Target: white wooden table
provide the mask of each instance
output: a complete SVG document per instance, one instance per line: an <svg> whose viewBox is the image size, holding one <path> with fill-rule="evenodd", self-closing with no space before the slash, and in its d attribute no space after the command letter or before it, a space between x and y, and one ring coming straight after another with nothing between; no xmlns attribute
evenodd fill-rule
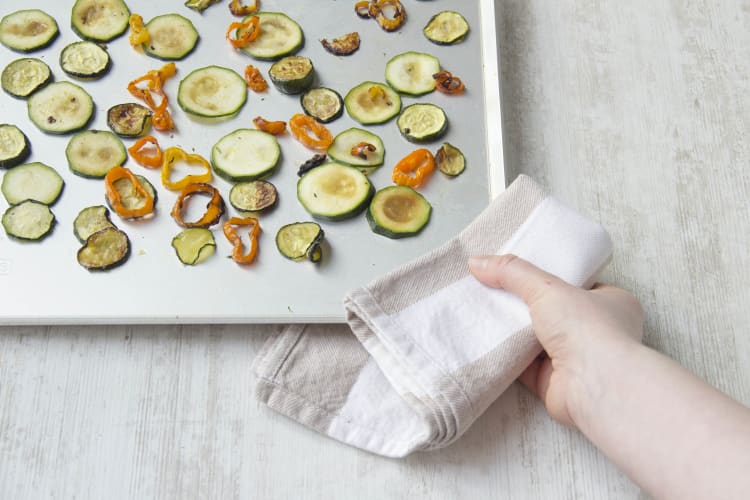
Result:
<svg viewBox="0 0 750 500"><path fill-rule="evenodd" d="M750 404L750 208L750 136L750 10L739 2L646 1L597 1L579 2L498 0L506 153L510 179L520 172L534 176L561 197L603 223L612 234L617 251L605 279L635 291L647 310L647 342L746 404ZM117 327L0 327L0 499L85 498L265 499L504 498L639 499L643 494L580 435L553 423L535 398L514 385L458 443L445 450L397 461L382 459L323 438L257 405L252 396L251 360L273 326Z"/></svg>

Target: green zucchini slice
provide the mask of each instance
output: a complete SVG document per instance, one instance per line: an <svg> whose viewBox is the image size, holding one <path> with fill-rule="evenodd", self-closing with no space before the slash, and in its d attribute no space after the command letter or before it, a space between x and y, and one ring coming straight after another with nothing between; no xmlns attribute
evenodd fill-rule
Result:
<svg viewBox="0 0 750 500"><path fill-rule="evenodd" d="M93 234L105 228L115 227L110 218L110 212L108 208L102 205L87 207L81 210L74 220L73 225L74 234L79 241L83 243Z"/></svg>
<svg viewBox="0 0 750 500"><path fill-rule="evenodd" d="M107 50L100 45L89 41L81 41L67 45L62 51L60 57L60 65L64 72L73 77L84 79L97 79L102 77L109 71L111 64L111 60Z"/></svg>
<svg viewBox="0 0 750 500"><path fill-rule="evenodd" d="M448 121L444 111L439 107L433 104L425 103L418 103L405 107L397 121L398 127L401 133L408 141L416 143L430 142L441 138L447 131L448 125Z"/></svg>
<svg viewBox="0 0 750 500"><path fill-rule="evenodd" d="M79 250L77 254L78 263L83 267L91 271L102 271L114 268L124 263L130 255L130 241L126 234L122 231L114 227L108 227L94 233L89 236L83 246Z"/></svg>
<svg viewBox="0 0 750 500"><path fill-rule="evenodd" d="M121 201L126 210L134 210L143 207L146 201L134 187L133 183L128 178L123 178L116 180L113 184L115 190L119 193ZM138 180L154 199L154 205L156 205L158 198L158 194L153 185L148 179L140 175L136 174ZM111 209L111 202L105 194L105 200Z"/></svg>
<svg viewBox="0 0 750 500"><path fill-rule="evenodd" d="M367 212L366 217L373 232L394 239L413 236L419 233L429 221L431 213L431 206L423 196L410 187L406 186L390 186L380 190L374 195Z"/></svg>
<svg viewBox="0 0 750 500"><path fill-rule="evenodd" d="M312 85L314 81L314 69L312 61L309 58L300 56L289 56L281 59L273 64L269 71L269 77L276 88L281 92L287 94L299 94L309 89Z"/></svg>
<svg viewBox="0 0 750 500"><path fill-rule="evenodd" d="M31 151L29 142L26 136L19 128L14 125L6 124L0 124L0 169L6 169L14 167L24 162L28 157Z"/></svg>
<svg viewBox="0 0 750 500"><path fill-rule="evenodd" d="M15 51L22 52L30 52L47 47L55 40L59 33L58 26L54 18L42 11L37 9L17 11L7 15L0 20L0 43Z"/></svg>
<svg viewBox="0 0 750 500"><path fill-rule="evenodd" d="M435 156L436 165L439 170L450 177L455 177L461 174L465 169L466 162L463 153L456 147L446 142L438 150Z"/></svg>
<svg viewBox="0 0 750 500"><path fill-rule="evenodd" d="M121 35L127 30L130 12L127 6L123 0L77 0L73 6L71 14L71 25L74 31L83 39L96 42L107 42L116 38Z"/></svg>
<svg viewBox="0 0 750 500"><path fill-rule="evenodd" d="M338 162L357 167L376 167L382 165L384 161L385 151L382 141L378 136L368 131L358 128L351 128L338 134L329 148L327 152L332 159ZM360 150L359 154L353 154L353 149L362 143L366 143L375 147L375 151Z"/></svg>
<svg viewBox="0 0 750 500"><path fill-rule="evenodd" d="M197 265L203 262L209 257L215 253L216 247L215 238L210 230L203 228L189 228L182 231L173 238L171 244L175 251L180 262L186 265Z"/></svg>
<svg viewBox="0 0 750 500"><path fill-rule="evenodd" d="M69 142L65 152L70 169L77 175L88 178L103 178L112 168L123 165L127 159L127 152L121 140L113 132L97 130L88 130L74 135Z"/></svg>
<svg viewBox="0 0 750 500"><path fill-rule="evenodd" d="M184 5L189 8L201 13L207 8L221 0L187 0Z"/></svg>
<svg viewBox="0 0 750 500"><path fill-rule="evenodd" d="M305 209L316 218L335 221L351 218L361 213L367 206L374 192L374 188L368 178L356 168L331 162L313 169L299 179L297 185L297 197Z"/></svg>
<svg viewBox="0 0 750 500"><path fill-rule="evenodd" d="M230 191L229 196L230 203L235 209L245 212L255 212L264 210L272 207L276 204L278 197L277 191L274 185L269 182L261 180L254 180L256 181L241 182L234 185Z"/></svg>
<svg viewBox="0 0 750 500"><path fill-rule="evenodd" d="M299 24L284 14L275 12L260 12L256 14L260 20L260 33L257 38L242 50L252 57L261 60L276 60L296 52L303 46L304 42L303 32Z"/></svg>
<svg viewBox="0 0 750 500"><path fill-rule="evenodd" d="M119 136L131 138L143 135L150 129L153 112L148 108L136 103L125 103L111 107L107 113L107 122L110 129Z"/></svg>
<svg viewBox="0 0 750 500"><path fill-rule="evenodd" d="M296 261L309 260L313 262L319 262L322 257L322 251L320 246L324 238L324 232L319 224L312 222L297 222L281 227L277 233L275 240L278 249L281 254L288 259Z"/></svg>
<svg viewBox="0 0 750 500"><path fill-rule="evenodd" d="M50 84L31 95L27 101L27 109L30 120L42 131L53 134L63 134L76 131L85 127L92 118L94 110L94 104L90 95L80 87L72 83L63 81Z"/></svg>
<svg viewBox="0 0 750 500"><path fill-rule="evenodd" d="M231 182L243 182L255 180L268 176L273 173L279 162L281 152L278 142L274 136L263 131L251 129L238 129L223 137L213 146L211 154L211 163L216 174Z"/></svg>
<svg viewBox="0 0 750 500"><path fill-rule="evenodd" d="M352 118L362 124L377 124L386 122L398 115L401 110L401 100L399 96L395 91L385 84L367 81L360 84L349 91L344 99L345 106L348 113Z"/></svg>
<svg viewBox="0 0 750 500"><path fill-rule="evenodd" d="M217 66L207 66L193 71L180 82L178 92L178 102L182 109L188 113L199 117L216 118L232 116L238 113L245 104L247 97L247 88L245 80L232 70Z"/></svg>
<svg viewBox="0 0 750 500"><path fill-rule="evenodd" d="M469 25L465 18L457 12L453 11L443 11L432 17L423 29L424 34L431 42L441 45L449 45L460 42L465 38L469 31Z"/></svg>
<svg viewBox="0 0 750 500"><path fill-rule="evenodd" d="M2 73L1 80L3 90L14 97L25 98L52 81L52 74L48 65L39 59L31 58L24 58L13 61L6 66Z"/></svg>
<svg viewBox="0 0 750 500"><path fill-rule="evenodd" d="M26 200L33 200L48 205L54 204L61 194L64 187L64 181L57 171L43 163L35 162L18 166L5 173L0 189L9 204L14 205Z"/></svg>
<svg viewBox="0 0 750 500"><path fill-rule="evenodd" d="M38 241L50 234L55 222L55 217L47 205L33 200L26 200L7 209L3 215L2 220L3 227L8 235L14 238L22 240Z"/></svg>
<svg viewBox="0 0 750 500"><path fill-rule="evenodd" d="M151 56L164 60L181 60L188 56L195 48L199 39L199 34L190 20L178 14L165 14L152 19L145 25L150 37L150 41L143 45L144 51Z"/></svg>
<svg viewBox="0 0 750 500"><path fill-rule="evenodd" d="M323 87L317 87L309 90L302 95L300 101L303 109L305 113L321 123L328 123L340 117L343 112L343 100L339 93L331 89Z"/></svg>
<svg viewBox="0 0 750 500"><path fill-rule="evenodd" d="M440 64L437 58L429 54L417 52L406 52L392 58L386 65L385 75L387 83L397 91L406 94L417 96L431 92L435 90L435 82L433 75L440 71Z"/></svg>

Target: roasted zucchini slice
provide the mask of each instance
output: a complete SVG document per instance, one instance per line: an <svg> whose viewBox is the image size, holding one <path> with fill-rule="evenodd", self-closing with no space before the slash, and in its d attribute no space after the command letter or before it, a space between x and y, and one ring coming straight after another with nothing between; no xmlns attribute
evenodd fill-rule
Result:
<svg viewBox="0 0 750 500"><path fill-rule="evenodd" d="M245 104L247 97L247 89L246 82L233 70L217 66L207 66L193 71L180 82L178 92L178 103L183 110L190 114L201 117L214 118L229 117L238 113Z"/></svg>
<svg viewBox="0 0 750 500"><path fill-rule="evenodd" d="M55 40L59 33L58 24L49 14L37 9L17 11L7 15L0 20L0 43L15 51L22 52L30 52L47 47Z"/></svg>
<svg viewBox="0 0 750 500"><path fill-rule="evenodd" d="M275 240L279 252L285 257L294 261L309 260L313 262L320 262L322 255L321 244L324 238L324 232L319 224L312 222L297 222L281 227L277 233Z"/></svg>
<svg viewBox="0 0 750 500"><path fill-rule="evenodd" d="M84 208L79 213L74 220L73 225L74 234L79 241L83 243L93 234L103 229L111 227L115 227L110 218L110 212L108 208L102 205L97 205Z"/></svg>
<svg viewBox="0 0 750 500"><path fill-rule="evenodd" d="M103 178L112 168L123 165L127 159L127 152L121 140L113 132L97 130L89 130L74 135L69 142L65 153L71 171L80 176L90 178Z"/></svg>
<svg viewBox="0 0 750 500"><path fill-rule="evenodd" d="M211 154L211 163L216 174L231 182L242 182L255 180L271 175L275 170L279 162L281 151L275 136L259 130L249 129L239 129L223 137L213 146Z"/></svg>
<svg viewBox="0 0 750 500"><path fill-rule="evenodd" d="M105 48L98 44L87 41L81 41L67 45L62 51L60 57L60 67L70 76L83 79L97 79L102 77L109 71L111 64L110 56Z"/></svg>
<svg viewBox="0 0 750 500"><path fill-rule="evenodd" d="M32 94L37 90L43 87L52 80L52 76L49 66L41 60L33 58L24 58L13 61L4 68L1 78L2 86L3 90L14 97L25 98Z"/></svg>
<svg viewBox="0 0 750 500"><path fill-rule="evenodd" d="M107 122L110 129L116 134L120 136L129 138L138 137L147 133L151 125L151 120L153 113L149 108L136 103L126 103L112 106L107 113Z"/></svg>
<svg viewBox="0 0 750 500"><path fill-rule="evenodd" d="M277 191L274 185L269 182L261 180L254 180L256 181L241 182L234 185L230 191L229 196L230 203L235 209L245 212L252 212L261 211L272 207L276 204L278 197Z"/></svg>
<svg viewBox="0 0 750 500"><path fill-rule="evenodd" d="M465 18L459 13L454 11L444 11L437 14L431 18L423 30L424 35L432 42L441 45L448 45L460 42L465 38L469 31L469 25Z"/></svg>
<svg viewBox="0 0 750 500"><path fill-rule="evenodd" d="M90 95L80 87L72 83L63 81L50 84L31 95L27 101L27 109L30 120L42 131L53 134L63 134L76 131L85 127L92 118L94 110L94 104Z"/></svg>
<svg viewBox="0 0 750 500"><path fill-rule="evenodd" d="M418 103L405 107L397 121L398 128L403 136L411 142L418 143L429 142L439 139L447 132L448 126L448 120L444 111L439 107L433 104L425 103Z"/></svg>
<svg viewBox="0 0 750 500"><path fill-rule="evenodd" d="M130 12L127 6L123 0L77 0L73 6L71 14L71 24L74 31L83 39L96 42L107 42L116 38L124 33L128 27Z"/></svg>
<svg viewBox="0 0 750 500"><path fill-rule="evenodd" d="M253 58L264 60L277 60L298 51L304 45L304 38L302 29L296 22L284 14L273 12L260 12L256 14L260 20L260 33L257 38L242 50Z"/></svg>
<svg viewBox="0 0 750 500"><path fill-rule="evenodd" d="M22 240L37 241L42 239L50 233L55 223L55 216L47 205L33 200L26 200L18 204L12 206L5 211L2 218L2 225L8 235L14 238Z"/></svg>
<svg viewBox="0 0 750 500"><path fill-rule="evenodd" d="M130 255L130 241L126 234L122 231L114 227L107 227L90 235L83 246L79 250L77 254L78 263L83 267L91 271L102 271L114 268L124 263Z"/></svg>
<svg viewBox="0 0 750 500"><path fill-rule="evenodd" d="M387 83L397 91L406 94L417 96L431 92L435 90L435 82L433 75L440 71L440 64L437 58L429 54L417 52L407 52L396 56L389 60L386 66L385 74Z"/></svg>
<svg viewBox="0 0 750 500"><path fill-rule="evenodd" d="M198 265L215 253L216 245L215 239L212 233L209 229L201 228L189 228L182 231L173 238L171 244L174 249L179 260L186 265Z"/></svg>
<svg viewBox="0 0 750 500"><path fill-rule="evenodd" d="M339 93L331 89L323 87L317 87L309 90L302 95L300 99L301 105L305 113L321 123L328 123L340 117L343 112L343 100Z"/></svg>
<svg viewBox="0 0 750 500"><path fill-rule="evenodd" d="M64 181L57 171L43 163L35 162L15 167L5 173L0 189L9 204L14 205L26 200L33 200L48 205L53 205L60 195L64 187Z"/></svg>
<svg viewBox="0 0 750 500"><path fill-rule="evenodd" d="M299 179L297 185L297 197L305 209L316 218L335 221L351 218L361 213L367 206L374 192L374 188L368 178L356 168L332 162L313 169Z"/></svg>
<svg viewBox="0 0 750 500"><path fill-rule="evenodd" d="M150 41L143 45L144 51L151 56L164 60L181 60L188 56L195 48L199 39L199 34L190 20L178 14L165 14L151 19L145 27L149 34Z"/></svg>
<svg viewBox="0 0 750 500"><path fill-rule="evenodd" d="M351 128L342 132L336 136L333 143L329 148L327 152L330 157L338 162L357 167L376 167L382 165L384 161L385 151L382 140L376 135L368 131L358 128ZM373 148L362 147L362 145L368 145Z"/></svg>
<svg viewBox="0 0 750 500"><path fill-rule="evenodd" d="M14 125L8 124L0 124L0 169L7 169L23 163L31 153L30 144L27 137L19 128Z"/></svg>
<svg viewBox="0 0 750 500"><path fill-rule="evenodd" d="M460 175L465 169L466 162L463 153L456 147L446 142L440 147L435 155L435 160L437 168L446 175L453 177Z"/></svg>
<svg viewBox="0 0 750 500"><path fill-rule="evenodd" d="M287 94L299 94L309 89L312 85L314 81L314 69L312 61L309 58L300 56L289 56L281 59L273 64L269 71L269 77L276 88L281 92Z"/></svg>
<svg viewBox="0 0 750 500"><path fill-rule="evenodd" d="M395 116L401 111L401 100L398 94L386 84L368 81L360 84L355 87L348 92L344 100L345 106L348 113L351 117L362 124L377 124L387 122Z"/></svg>
<svg viewBox="0 0 750 500"><path fill-rule="evenodd" d="M424 228L430 219L431 211L431 206L423 196L410 187L406 186L389 186L378 191L373 197L366 214L368 222L373 232L394 239L402 238L416 235Z"/></svg>

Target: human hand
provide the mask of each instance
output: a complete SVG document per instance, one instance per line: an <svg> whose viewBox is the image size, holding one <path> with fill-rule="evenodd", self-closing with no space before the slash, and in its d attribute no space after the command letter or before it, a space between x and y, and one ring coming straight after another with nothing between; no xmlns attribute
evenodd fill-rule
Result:
<svg viewBox="0 0 750 500"><path fill-rule="evenodd" d="M627 291L607 285L595 285L591 291L577 288L513 255L473 257L469 263L471 273L481 282L489 287L505 289L519 297L528 305L534 331L545 352L531 364L521 376L520 381L541 398L552 417L560 423L576 426L576 414L579 391L584 384L587 374L597 372L588 368L592 364L608 358L614 351L639 342L643 334L643 311L637 299Z"/></svg>

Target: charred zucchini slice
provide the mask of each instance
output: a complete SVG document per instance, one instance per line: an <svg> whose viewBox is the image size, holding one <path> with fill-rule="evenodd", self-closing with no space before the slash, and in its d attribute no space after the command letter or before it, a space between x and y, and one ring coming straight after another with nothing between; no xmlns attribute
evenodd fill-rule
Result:
<svg viewBox="0 0 750 500"><path fill-rule="evenodd" d="M436 165L439 170L450 177L454 177L460 175L465 169L465 158L462 152L454 146L446 142L438 150L435 156Z"/></svg>
<svg viewBox="0 0 750 500"><path fill-rule="evenodd" d="M278 250L285 257L294 261L309 260L313 262L319 262L322 257L322 252L320 246L324 238L324 231L317 223L311 222L295 222L297 223L288 224L280 228L275 239Z"/></svg>
<svg viewBox="0 0 750 500"><path fill-rule="evenodd" d="M244 105L247 98L247 88L245 80L232 70L217 66L210 66L194 70L180 82L178 92L178 103L183 110L190 114L201 117L213 118L228 117L237 114Z"/></svg>
<svg viewBox="0 0 750 500"><path fill-rule="evenodd" d="M416 235L423 229L428 222L431 214L431 206L423 196L410 187L406 186L390 186L376 192L367 211L366 217L373 232L394 239L402 238Z"/></svg>
<svg viewBox="0 0 750 500"><path fill-rule="evenodd" d="M108 72L111 62L110 57L106 49L100 45L89 41L81 41L67 45L62 51L60 57L60 67L70 76L83 79L97 79L102 77Z"/></svg>
<svg viewBox="0 0 750 500"><path fill-rule="evenodd" d="M14 125L6 124L0 124L0 169L6 169L14 167L24 162L28 157L31 151L29 142L27 137L19 128Z"/></svg>
<svg viewBox="0 0 750 500"><path fill-rule="evenodd" d="M397 121L398 127L401 133L409 142L420 143L432 141L439 139L446 133L448 126L448 121L445 112L439 107L433 104L425 103L418 103L405 107Z"/></svg>
<svg viewBox="0 0 750 500"><path fill-rule="evenodd" d="M113 227L108 227L94 233L88 237L83 247L80 248L77 254L78 263L83 267L91 271L102 271L114 268L124 263L127 259L130 253L130 243L129 239L125 233L118 229Z"/></svg>
<svg viewBox="0 0 750 500"><path fill-rule="evenodd" d="M121 140L113 132L97 130L89 130L74 135L69 142L66 151L66 157L71 171L80 176L90 178L103 178L112 168L123 165L127 159L127 152Z"/></svg>
<svg viewBox="0 0 750 500"><path fill-rule="evenodd" d="M80 87L69 82L56 82L49 85L31 95L27 102L27 109L30 120L42 131L53 134L62 134L76 131L85 127L93 117L94 104L90 95Z"/></svg>
<svg viewBox="0 0 750 500"><path fill-rule="evenodd" d="M395 116L401 111L401 100L399 96L395 91L385 84L367 81L360 84L349 91L344 100L345 106L348 113L351 117L362 124L377 124L387 122Z"/></svg>
<svg viewBox="0 0 750 500"><path fill-rule="evenodd" d="M203 228L189 228L182 231L173 238L171 244L175 251L180 262L186 265L198 265L215 253L216 245L215 238L210 230Z"/></svg>
<svg viewBox="0 0 750 500"><path fill-rule="evenodd" d="M74 234L79 241L83 243L93 234L105 228L115 227L110 218L110 212L108 208L102 205L83 208L76 217L73 223Z"/></svg>
<svg viewBox="0 0 750 500"><path fill-rule="evenodd" d="M296 52L303 46L304 42L303 32L299 24L284 14L275 12L260 12L256 14L260 20L260 34L255 40L242 50L253 58L264 60L276 60Z"/></svg>
<svg viewBox="0 0 750 500"><path fill-rule="evenodd" d="M432 42L441 45L448 45L460 42L465 38L469 31L469 25L465 18L459 13L454 11L444 11L437 14L431 18L423 30L424 35Z"/></svg>
<svg viewBox="0 0 750 500"><path fill-rule="evenodd" d="M107 42L116 38L124 33L128 27L130 12L127 6L123 0L77 0L73 6L71 14L71 25L74 31L83 39L98 42Z"/></svg>
<svg viewBox="0 0 750 500"><path fill-rule="evenodd" d="M376 167L382 165L384 161L385 151L382 141L378 136L368 131L358 128L351 128L337 135L327 152L330 157L338 162L357 167ZM359 147L364 144L371 145L375 149L363 147Z"/></svg>
<svg viewBox="0 0 750 500"><path fill-rule="evenodd" d="M297 195L300 202L306 210L316 218L334 221L348 219L361 213L367 206L375 190L368 178L356 168L332 162L313 169L298 180L297 187Z"/></svg>
<svg viewBox="0 0 750 500"><path fill-rule="evenodd" d="M14 205L26 200L31 200L48 205L53 205L60 195L64 187L64 181L57 171L42 163L36 162L18 166L6 172L2 180L1 191L9 204Z"/></svg>
<svg viewBox="0 0 750 500"><path fill-rule="evenodd" d="M52 76L49 66L41 60L33 58L24 58L13 61L6 66L2 73L1 80L3 90L14 97L25 98L46 85L52 80Z"/></svg>
<svg viewBox="0 0 750 500"><path fill-rule="evenodd" d="M17 11L7 15L0 20L0 43L15 51L24 52L30 52L44 48L51 44L60 33L55 19L43 11L36 9Z"/></svg>
<svg viewBox="0 0 750 500"><path fill-rule="evenodd" d="M305 113L321 123L328 123L340 117L343 112L343 100L339 93L329 88L321 87L317 87L309 90L302 95L300 99L301 104Z"/></svg>
<svg viewBox="0 0 750 500"><path fill-rule="evenodd" d="M360 35L356 32L352 32L340 37L335 38L330 42L326 39L322 39L321 42L322 46L330 53L336 55L350 55L359 49L360 43Z"/></svg>
<svg viewBox="0 0 750 500"><path fill-rule="evenodd" d="M151 56L164 60L181 60L188 56L195 48L199 39L199 34L190 20L178 14L167 14L155 17L148 22L145 27L149 34L150 41L143 45L144 51Z"/></svg>
<svg viewBox="0 0 750 500"><path fill-rule="evenodd" d="M116 134L122 137L138 137L144 134L149 130L151 125L152 111L146 107L136 103L125 103L111 107L107 113L107 122L110 129Z"/></svg>
<svg viewBox="0 0 750 500"><path fill-rule="evenodd" d="M278 165L281 153L279 145L275 137L263 131L251 129L239 129L223 137L213 146L211 154L211 163L216 174L231 182L243 182L255 180L271 175Z"/></svg>
<svg viewBox="0 0 750 500"><path fill-rule="evenodd" d="M128 178L123 178L116 180L113 184L115 190L119 193L121 202L126 210L135 210L144 206L146 201L134 187L133 183ZM153 185L148 179L140 175L136 175L136 177L154 199L154 205L156 205L158 198L158 194ZM105 200L111 209L111 202L105 194Z"/></svg>
<svg viewBox="0 0 750 500"><path fill-rule="evenodd" d="M309 58L300 56L289 56L281 59L273 64L269 71L269 76L272 82L279 91L286 94L299 94L309 89L312 85L314 81L314 69L312 61Z"/></svg>
<svg viewBox="0 0 750 500"><path fill-rule="evenodd" d="M261 180L242 182L235 184L230 191L229 196L230 203L235 209L245 212L254 212L264 210L272 207L276 204L278 196L275 186L269 182Z"/></svg>
<svg viewBox="0 0 750 500"><path fill-rule="evenodd" d="M435 90L435 82L433 75L440 71L440 64L437 58L429 54L417 52L406 52L392 58L386 65L385 75L387 83L397 91L406 94L417 96L431 92Z"/></svg>
<svg viewBox="0 0 750 500"><path fill-rule="evenodd" d="M38 241L50 234L55 222L55 217L47 205L33 200L26 200L7 209L2 218L2 225L8 235L14 238L22 240Z"/></svg>

